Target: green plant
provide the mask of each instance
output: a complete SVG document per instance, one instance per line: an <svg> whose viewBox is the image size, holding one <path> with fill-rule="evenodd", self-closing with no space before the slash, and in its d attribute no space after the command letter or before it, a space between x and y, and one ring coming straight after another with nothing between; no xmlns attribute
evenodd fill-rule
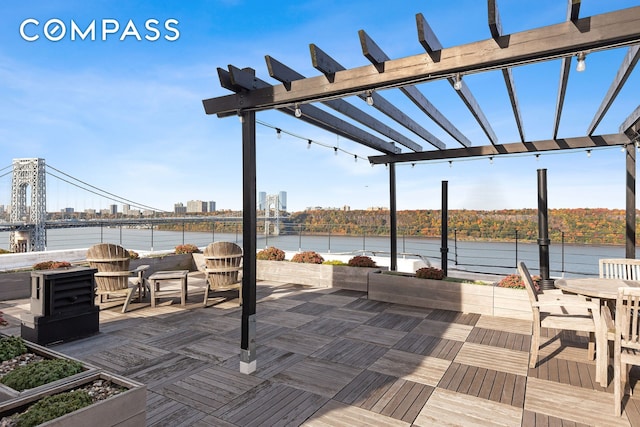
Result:
<svg viewBox="0 0 640 427"><path fill-rule="evenodd" d="M348 261L348 265L350 266L357 267L373 267L373 268L377 267L377 266L374 260L367 256L361 256L363 255L359 256L355 256Z"/></svg>
<svg viewBox="0 0 640 427"><path fill-rule="evenodd" d="M199 248L195 245L191 244L183 244L175 247L175 253L178 254L182 254L199 253L201 252Z"/></svg>
<svg viewBox="0 0 640 427"><path fill-rule="evenodd" d="M1 362L9 360L22 354L27 353L27 348L24 341L21 337L8 336L0 339L0 360Z"/></svg>
<svg viewBox="0 0 640 427"><path fill-rule="evenodd" d="M343 266L347 266L348 264L342 261L338 260L326 260L321 263L324 265L328 265Z"/></svg>
<svg viewBox="0 0 640 427"><path fill-rule="evenodd" d="M322 264L324 260L321 255L314 251L304 251L295 254L290 261L294 262L301 263Z"/></svg>
<svg viewBox="0 0 640 427"><path fill-rule="evenodd" d="M92 398L85 390L75 390L74 391L66 392L44 397L29 407L28 410L18 415L16 420L19 427L28 427L40 425L48 421L62 416L92 404Z"/></svg>
<svg viewBox="0 0 640 427"><path fill-rule="evenodd" d="M255 258L259 260L282 261L285 259L285 252L275 247L269 247L258 252Z"/></svg>
<svg viewBox="0 0 640 427"><path fill-rule="evenodd" d="M29 389L61 379L82 372L83 368L79 362L66 359L48 359L18 367L0 379L3 384L18 391Z"/></svg>
<svg viewBox="0 0 640 427"><path fill-rule="evenodd" d="M66 261L43 261L45 262L40 262L33 265L32 269L35 270L45 270L71 267L70 263Z"/></svg>
<svg viewBox="0 0 640 427"><path fill-rule="evenodd" d="M417 270L415 274L416 278L424 279L443 280L445 276L444 277L444 273L441 269L434 267L424 267Z"/></svg>

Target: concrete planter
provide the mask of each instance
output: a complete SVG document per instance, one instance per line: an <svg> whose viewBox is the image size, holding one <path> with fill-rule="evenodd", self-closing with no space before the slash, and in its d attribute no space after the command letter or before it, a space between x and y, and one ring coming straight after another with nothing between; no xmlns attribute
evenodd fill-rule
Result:
<svg viewBox="0 0 640 427"><path fill-rule="evenodd" d="M464 312L531 320L532 315L529 301L525 290L500 288L494 286L426 279L419 279L412 275L395 273L396 274L372 273L369 277L369 286L368 295L369 299L427 308L442 309Z"/></svg>
<svg viewBox="0 0 640 427"><path fill-rule="evenodd" d="M48 389L44 392L22 397L2 405L0 417L8 416L25 410L32 404L43 397L71 390L89 383L95 380L101 380L110 381L127 389L126 391L55 419L42 424L42 426L81 427L140 426L145 425L146 413L146 385L104 372L95 372L90 375L85 376Z"/></svg>
<svg viewBox="0 0 640 427"><path fill-rule="evenodd" d="M330 288L336 288L363 291L367 291L369 274L373 272L379 272L381 268L374 268L341 266L318 264L297 263L286 261L271 261L257 260L257 280L274 281L278 282L291 283Z"/></svg>
<svg viewBox="0 0 640 427"><path fill-rule="evenodd" d="M25 340L25 344L29 353L33 353L47 359L66 359L75 361L79 363L83 366L83 371L75 375L30 389L19 391L13 389L3 384L0 384L0 405L3 407L19 398L35 394L44 393L48 390L69 382L79 378L83 378L89 375L95 374L98 370L98 368L74 358L58 353L47 348ZM1 338L5 335L0 335Z"/></svg>

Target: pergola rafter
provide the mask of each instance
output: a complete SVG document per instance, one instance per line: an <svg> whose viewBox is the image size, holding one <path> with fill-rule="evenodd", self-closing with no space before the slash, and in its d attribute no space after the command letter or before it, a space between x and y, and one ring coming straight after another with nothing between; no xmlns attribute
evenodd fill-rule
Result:
<svg viewBox="0 0 640 427"><path fill-rule="evenodd" d="M639 58L640 30L640 6L579 19L580 0L568 0L567 21L557 24L505 35L502 31L496 0L488 0L488 21L491 39L444 48L422 14L416 14L417 39L427 53L391 60L364 31L358 32L363 53L372 64L349 69L345 68L315 45L310 45L313 66L323 73L319 76L305 77L270 57L266 59L270 76L282 83L273 85L256 77L253 68L242 69L232 66L218 71L221 86L235 93L203 100L204 112L222 117L238 115L242 121L243 169L243 241L244 260L241 355L241 372L255 371L256 231L256 156L256 112L275 109L383 153L369 157L370 163L389 163L391 271L395 269L397 253L395 186L395 165L400 162L432 161L482 156L509 155L560 150L622 146L626 148L627 240L626 257L635 257L635 194L636 144L640 144L640 106L626 119L618 134L594 136L593 132L622 88ZM564 101L571 57L626 46L631 47L586 135L558 139L557 134ZM561 58L562 63L552 140L526 141L511 68ZM468 87L457 77L496 70L502 72L520 137L520 142L500 143L491 126ZM490 141L490 145L474 145L426 99L416 85L446 79L451 83ZM455 140L461 144L463 148L449 148L420 124L377 92L399 88L412 102ZM406 131L413 132L436 148L422 151L417 143L342 99L353 96L373 100L373 106L391 118ZM313 105L318 101L361 124L362 128ZM375 135L382 135L414 152L407 152ZM446 247L441 249L445 263Z"/></svg>

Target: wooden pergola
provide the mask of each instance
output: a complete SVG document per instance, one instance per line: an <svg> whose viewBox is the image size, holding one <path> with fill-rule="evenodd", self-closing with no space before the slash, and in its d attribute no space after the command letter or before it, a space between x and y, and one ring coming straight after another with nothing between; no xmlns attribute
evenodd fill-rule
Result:
<svg viewBox="0 0 640 427"><path fill-rule="evenodd" d="M243 239L244 261L241 355L240 371L251 373L256 367L255 337L256 287L256 112L274 109L378 151L380 155L368 157L371 164L389 164L391 251L391 269L395 271L397 254L395 175L395 163L546 152L550 151L618 146L626 147L626 257L635 258L635 206L636 144L640 143L640 106L625 120L616 134L594 135L594 131L607 112L640 58L640 6L589 17L579 17L580 0L568 0L566 22L511 34L503 34L496 0L488 0L488 25L492 38L452 47L443 47L423 15L416 14L417 39L426 52L417 55L396 59L389 58L364 30L358 31L362 52L371 65L348 69L315 45L310 45L311 61L321 75L306 77L270 56L265 56L269 76L280 83L273 84L259 78L253 69L230 66L226 69L218 68L220 85L234 94L203 100L205 112L220 117L238 116L242 124L243 182ZM583 137L557 138L563 108L572 56L583 62L585 55L604 50L627 47L628 53ZM562 61L552 140L526 141L511 68L558 59ZM503 74L520 140L500 144L492 127L464 80L465 75L497 70ZM420 90L419 85L447 79L480 126L490 143L477 147L435 107ZM389 89L398 89L460 146L450 148L420 124L421 118L413 119L378 93ZM410 138L344 100L352 96L359 97L393 120ZM333 114L314 105L319 103L337 112Z"/></svg>

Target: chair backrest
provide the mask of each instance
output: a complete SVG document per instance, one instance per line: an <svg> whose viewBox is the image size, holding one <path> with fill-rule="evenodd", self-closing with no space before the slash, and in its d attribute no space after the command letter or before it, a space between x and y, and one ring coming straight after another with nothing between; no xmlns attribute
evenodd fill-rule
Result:
<svg viewBox="0 0 640 427"><path fill-rule="evenodd" d="M129 285L129 272L130 256L128 251L121 246L109 243L101 243L90 247L87 252L87 260L92 268L96 268L99 271L95 274L96 284L99 290L116 290L127 289Z"/></svg>
<svg viewBox="0 0 640 427"><path fill-rule="evenodd" d="M624 258L626 259L599 259L599 274L600 278L613 278L627 280L640 280L640 260Z"/></svg>
<svg viewBox="0 0 640 427"><path fill-rule="evenodd" d="M640 288L632 287L619 287L616 303L615 314L616 335L615 339L616 346L636 349L640 350L640 324L639 320L640 312Z"/></svg>
<svg viewBox="0 0 640 427"><path fill-rule="evenodd" d="M209 244L203 252L208 280L212 287L218 287L227 286L238 282L238 274L241 268L243 253L242 248L238 245L232 242L226 242L220 241Z"/></svg>
<svg viewBox="0 0 640 427"><path fill-rule="evenodd" d="M532 278L524 262L520 261L518 264L518 270L521 277L523 281L529 297L531 303L538 302L538 291L537 291Z"/></svg>

